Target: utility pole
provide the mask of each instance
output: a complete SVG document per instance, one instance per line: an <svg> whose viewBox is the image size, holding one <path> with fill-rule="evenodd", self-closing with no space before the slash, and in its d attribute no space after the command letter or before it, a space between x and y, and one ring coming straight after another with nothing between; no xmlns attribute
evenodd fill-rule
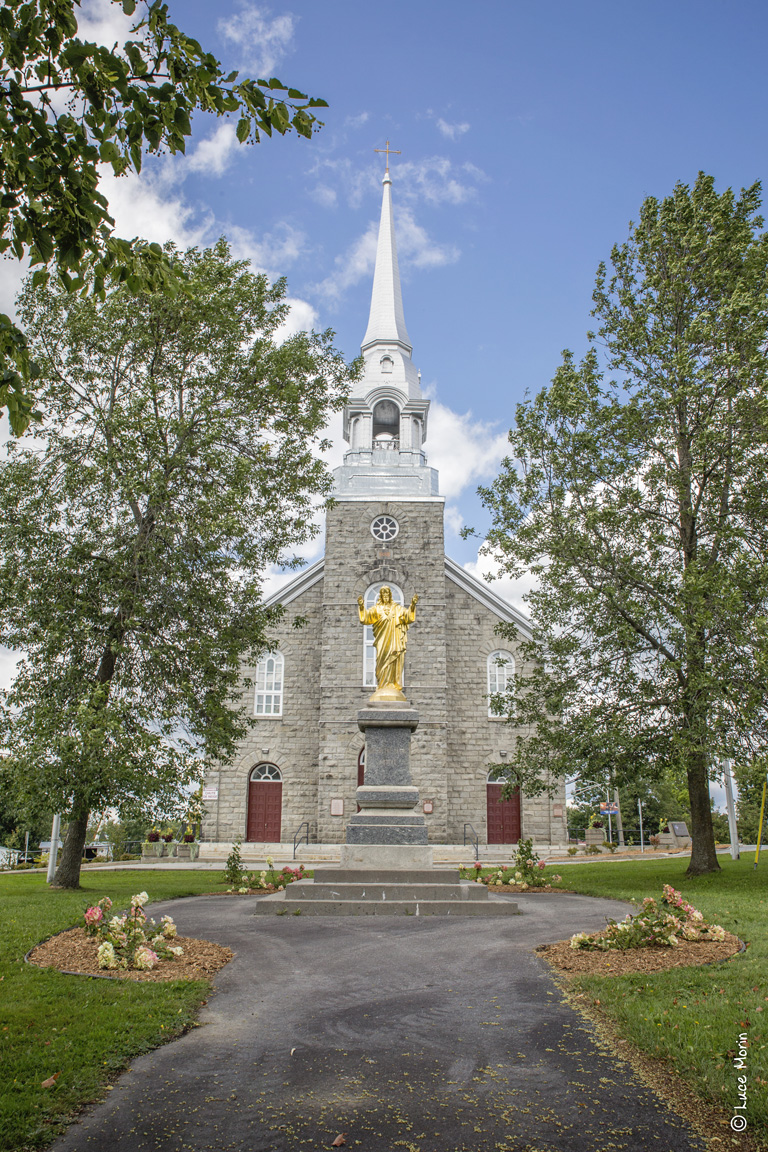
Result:
<svg viewBox="0 0 768 1152"><path fill-rule="evenodd" d="M51 884L55 876L58 851L58 846L60 827L60 814L56 813L53 818L47 876L47 883Z"/></svg>
<svg viewBox="0 0 768 1152"><path fill-rule="evenodd" d="M732 761L726 758L722 762L726 795L726 802L729 828L730 848L731 859L738 860L740 857L737 822L734 803L731 770Z"/></svg>
<svg viewBox="0 0 768 1152"><path fill-rule="evenodd" d="M641 849L641 853L644 853L644 837L643 828L642 807L642 803L638 797L638 806L640 827Z"/></svg>
<svg viewBox="0 0 768 1152"><path fill-rule="evenodd" d="M620 805L620 801L618 788L614 787L614 799L616 806L616 819L618 842L620 848L624 848L625 844L623 828L623 823Z"/></svg>

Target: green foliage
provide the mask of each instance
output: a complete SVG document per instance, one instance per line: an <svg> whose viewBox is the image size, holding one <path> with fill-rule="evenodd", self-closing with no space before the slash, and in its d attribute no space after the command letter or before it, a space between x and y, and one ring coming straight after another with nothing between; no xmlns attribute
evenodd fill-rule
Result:
<svg viewBox="0 0 768 1152"><path fill-rule="evenodd" d="M659 902L649 896L644 899L640 910L634 915L628 914L620 923L609 917L606 929L596 934L578 933L571 937L571 948L587 950L625 950L649 947L676 947L684 940L692 941L707 940L719 941L726 938L722 926L707 923L700 912L681 898L681 894L669 885L665 885L663 899Z"/></svg>
<svg viewBox="0 0 768 1152"><path fill-rule="evenodd" d="M141 813L154 819L187 810L189 786L203 775L205 759L228 757L253 720L242 695L241 666L264 650L280 610L263 608L261 582L267 566L291 560L287 550L312 536L314 509L330 489L331 478L318 453L330 414L343 404L350 374L327 334L299 334L278 345L273 337L286 312L283 281L272 285L234 259L223 241L209 252L165 250L193 290L173 298L112 287L102 300L26 285L21 311L40 365L47 424L12 444L9 458L0 464L0 642L25 653L0 712L0 727L12 754L3 765L21 805L43 805L68 815L71 835L84 837L88 811L117 806L123 818Z"/></svg>
<svg viewBox="0 0 768 1152"><path fill-rule="evenodd" d="M732 772L738 786L737 819L740 841L756 845L757 841L763 793L763 785L766 781L766 772L768 768L768 760L762 756L753 760L734 764ZM768 843L768 800L763 824L762 843Z"/></svg>
<svg viewBox="0 0 768 1152"><path fill-rule="evenodd" d="M749 1131L755 1136L768 1130L768 1032L765 1021L766 996L764 973L768 955L768 870L762 865L753 872L752 858L733 861L725 856L721 871L693 877L685 876L680 860L584 863L568 869L568 887L587 895L641 901L649 891L658 891L666 882L679 890L710 920L749 943L747 951L727 963L703 967L672 968L658 973L642 972L624 976L576 976L568 985L575 1006L600 1000L600 1010L614 1023L620 1035L647 1056L667 1062L669 1069L706 1102L729 1110L736 1101L733 1060L741 1032L748 1033L750 1080L747 1117Z"/></svg>
<svg viewBox="0 0 768 1152"><path fill-rule="evenodd" d="M543 787L549 773L628 781L639 771L652 778L671 766L686 776L693 834L692 871L716 869L708 790L708 770L720 758L763 747L768 735L768 622L764 613L768 586L768 502L765 497L768 431L768 239L761 231L760 186L717 195L711 178L701 173L692 189L680 183L665 200L647 199L626 243L613 248L610 273L601 266L593 298L598 327L580 364L568 351L551 385L517 409L516 427L509 433L513 457L484 497L495 521L487 541L509 575L532 571L538 582L529 596L535 634L523 657L539 661L531 677L517 678L514 700L498 700L520 729L513 766L524 787Z"/></svg>
<svg viewBox="0 0 768 1152"><path fill-rule="evenodd" d="M4 1152L47 1147L85 1104L97 1100L133 1058L177 1037L194 1024L196 1013L209 988L207 981L177 981L165 983L81 979L24 964L24 954L44 938L79 923L86 901L94 903L105 893L119 906L127 904L137 887L150 887L158 899L222 890L222 873L207 871L149 872L101 871L83 877L83 892L62 892L49 889L43 875L0 875L0 970L3 992L3 1073L0 1079L0 1149ZM61 1071L54 1093L41 1091L40 1082L55 1071Z"/></svg>
<svg viewBox="0 0 768 1152"><path fill-rule="evenodd" d="M99 163L109 163L116 175L140 171L145 153L184 153L195 111L237 118L237 140L256 144L263 134L295 132L308 139L319 125L312 111L326 104L276 80L240 78L236 71L225 76L217 59L168 20L168 6L158 0L137 4L130 0L115 0L129 16L139 9L130 40L110 48L78 38L77 0L7 0L0 10L0 175L0 252L31 261L38 286L47 284L51 264L68 292L89 289L99 293L110 278L136 291L150 289L174 292L180 287L176 270L158 245L114 237L106 199L99 190ZM38 373L22 332L5 316L0 316L0 408L6 405L13 430L21 434L30 423L33 401L27 389ZM85 274L89 264L94 274L90 281Z"/></svg>
<svg viewBox="0 0 768 1152"><path fill-rule="evenodd" d="M239 839L233 843L230 854L227 859L224 874L228 884L233 888L239 888L243 886L245 878L245 872L242 865L241 856L241 840Z"/></svg>

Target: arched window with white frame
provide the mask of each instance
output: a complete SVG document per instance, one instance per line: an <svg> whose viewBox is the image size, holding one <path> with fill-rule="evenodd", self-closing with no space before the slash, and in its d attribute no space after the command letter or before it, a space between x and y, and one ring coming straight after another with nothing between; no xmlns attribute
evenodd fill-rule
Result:
<svg viewBox="0 0 768 1152"><path fill-rule="evenodd" d="M262 656L257 665L255 681L255 698L254 715L259 716L282 716L282 708L284 658L280 652L272 652Z"/></svg>
<svg viewBox="0 0 768 1152"><path fill-rule="evenodd" d="M503 650L497 650L489 655L487 661L487 671L488 697L506 693L514 686L515 662L512 654ZM489 717L500 717L499 713L493 711L490 698L488 712Z"/></svg>
<svg viewBox="0 0 768 1152"><path fill-rule="evenodd" d="M373 640L373 627L369 625L364 627L363 656L363 686L376 688L376 676L375 672L376 656ZM364 603L366 610L375 604L381 587L390 587L393 601L402 605L404 601L402 590L396 585L387 581L371 585L367 590L364 596Z"/></svg>

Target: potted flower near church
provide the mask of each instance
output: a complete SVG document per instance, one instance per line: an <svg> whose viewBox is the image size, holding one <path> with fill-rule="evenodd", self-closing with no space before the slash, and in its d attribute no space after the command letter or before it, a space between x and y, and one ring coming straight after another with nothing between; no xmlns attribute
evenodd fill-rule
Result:
<svg viewBox="0 0 768 1152"><path fill-rule="evenodd" d="M601 848L605 837L602 821L595 812L591 815L589 827L586 829L585 840L587 848L594 846Z"/></svg>
<svg viewBox="0 0 768 1152"><path fill-rule="evenodd" d="M161 834L158 829L154 828L147 832L146 839L142 844L142 856L147 857L162 857L164 849L164 844L161 838Z"/></svg>
<svg viewBox="0 0 768 1152"><path fill-rule="evenodd" d="M194 861L197 857L199 853L199 845L196 841L195 833L191 825L187 825L186 830L182 836L180 841L176 846L176 856L180 859L187 859Z"/></svg>

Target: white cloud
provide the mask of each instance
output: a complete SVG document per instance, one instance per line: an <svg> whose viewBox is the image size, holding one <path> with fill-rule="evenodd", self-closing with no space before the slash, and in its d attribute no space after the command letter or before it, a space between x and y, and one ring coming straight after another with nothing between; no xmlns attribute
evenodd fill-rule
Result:
<svg viewBox="0 0 768 1152"><path fill-rule="evenodd" d="M139 17L138 11L132 18L124 14L121 7L108 0L83 0L80 8L76 12L78 27L77 35L81 40L95 42L111 49L116 44L122 47L123 43L131 38L131 28Z"/></svg>
<svg viewBox="0 0 768 1152"><path fill-rule="evenodd" d="M110 213L115 220L115 234L131 239L138 236L152 242L163 243L170 240L182 247L204 243L212 221L211 217L195 220L195 210L183 197L173 181L171 164L155 168L138 176L132 173L119 177L115 176L110 165L101 165L100 190L108 199Z"/></svg>
<svg viewBox="0 0 768 1152"><path fill-rule="evenodd" d="M15 299L22 286L23 280L30 270L27 258L20 261L13 257L5 255L0 260L0 313L8 315L12 320L16 313Z"/></svg>
<svg viewBox="0 0 768 1152"><path fill-rule="evenodd" d="M23 657L23 654L15 652L7 648L0 646L0 690L7 689L11 686L17 665Z"/></svg>
<svg viewBox="0 0 768 1152"><path fill-rule="evenodd" d="M272 76L276 67L289 53L297 19L291 12L273 17L269 8L243 1L237 14L218 22L217 29L224 40L235 46L238 52L237 60L239 65L257 78L268 78Z"/></svg>
<svg viewBox="0 0 768 1152"><path fill-rule="evenodd" d="M286 318L277 329L274 338L276 343L281 344L287 339L300 332L318 328L318 315L315 309L307 302L296 298L287 298L285 302L289 305L290 310Z"/></svg>
<svg viewBox="0 0 768 1152"><path fill-rule="evenodd" d="M465 524L465 518L462 512L456 505L446 504L444 512L444 519L445 527L449 533L457 537L461 531Z"/></svg>
<svg viewBox="0 0 768 1152"><path fill-rule="evenodd" d="M217 126L211 136L204 139L199 143L192 154L187 158L184 166L191 171L202 172L218 176L222 175L231 162L234 154L240 145L237 139L234 125L228 121L223 121Z"/></svg>
<svg viewBox="0 0 768 1152"><path fill-rule="evenodd" d="M508 454L509 448L506 432L498 431L498 425L484 421L474 420L470 411L460 415L433 398L430 405L427 447L430 465L440 470L441 493L451 500L457 499L464 490L498 474L500 461Z"/></svg>
<svg viewBox="0 0 768 1152"><path fill-rule="evenodd" d="M466 562L463 567L468 573L484 583L497 595L527 615L531 611L524 598L536 585L536 579L530 572L516 578L501 574L500 564L495 557L478 553L478 560Z"/></svg>
<svg viewBox="0 0 768 1152"><path fill-rule="evenodd" d="M273 231L257 236L248 229L237 225L217 224L217 235L225 234L230 242L234 255L240 258L249 259L257 270L264 271L272 278L283 275L289 265L293 263L304 250L305 242L304 234L285 221L276 225Z"/></svg>
<svg viewBox="0 0 768 1152"><path fill-rule="evenodd" d="M438 129L442 135L452 140L454 140L469 131L470 125L467 123L458 123L452 124L439 117L436 123Z"/></svg>
<svg viewBox="0 0 768 1152"><path fill-rule="evenodd" d="M369 119L369 114L366 110L356 115L350 115L345 118L344 125L346 127L355 129L361 127L367 123Z"/></svg>
<svg viewBox="0 0 768 1152"><path fill-rule="evenodd" d="M406 268L410 265L418 267L434 267L457 262L461 251L454 245L441 245L431 240L425 229L417 223L410 209L402 209L397 213L396 230L399 262Z"/></svg>
<svg viewBox="0 0 768 1152"><path fill-rule="evenodd" d="M432 204L444 203L454 205L464 204L475 197L478 184L487 180L486 174L474 164L468 163L456 165L446 156L433 156L417 161L398 162L391 170L398 201L426 201ZM326 157L317 161L310 170L312 175L322 176L325 184L336 184L339 196L344 198L352 208L357 208L372 190L380 191L382 174L380 162L373 162L360 167L347 158L332 159Z"/></svg>
<svg viewBox="0 0 768 1152"><path fill-rule="evenodd" d="M362 235L357 238L344 253L336 257L333 271L326 279L314 286L314 290L330 303L338 301L347 290L372 275L375 263L379 222L373 220ZM455 262L459 259L460 250L452 245L441 245L431 239L425 229L417 223L410 209L402 208L398 211L396 227L399 266L402 271L412 267L433 267Z"/></svg>
<svg viewBox="0 0 768 1152"><path fill-rule="evenodd" d="M445 203L456 205L464 204L475 197L477 183L486 178L482 170L473 165L454 166L448 157L434 156L418 162L412 161L398 165L397 174L398 193L405 199L423 199L432 204Z"/></svg>
<svg viewBox="0 0 768 1152"><path fill-rule="evenodd" d="M310 196L323 207L335 207L338 199L336 191L327 185L323 184L319 184L309 192Z"/></svg>
<svg viewBox="0 0 768 1152"><path fill-rule="evenodd" d="M372 222L364 234L356 239L346 252L336 257L334 269L330 276L317 285L315 290L322 296L332 301L337 300L350 288L372 273L374 267L377 243L378 226L377 222Z"/></svg>

